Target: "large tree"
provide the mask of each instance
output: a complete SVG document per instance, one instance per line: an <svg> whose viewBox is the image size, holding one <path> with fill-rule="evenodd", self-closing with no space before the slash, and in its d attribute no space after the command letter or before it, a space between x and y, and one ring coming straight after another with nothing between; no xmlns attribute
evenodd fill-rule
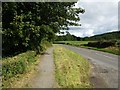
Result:
<svg viewBox="0 0 120 90"><path fill-rule="evenodd" d="M84 10L80 8L73 8L73 7L75 4L75 2L54 2L56 3L50 2L3 2L2 8L3 10L2 15L3 21L2 19L3 29L3 48L6 53L11 51L16 52L16 50L24 50L29 48L30 49L35 49L38 53L43 50L42 42L43 43L46 41L51 42L53 41L55 37L55 33L60 32L60 29L68 29L68 26L73 25L77 25L79 24L75 22L80 20L78 13L84 13Z"/></svg>

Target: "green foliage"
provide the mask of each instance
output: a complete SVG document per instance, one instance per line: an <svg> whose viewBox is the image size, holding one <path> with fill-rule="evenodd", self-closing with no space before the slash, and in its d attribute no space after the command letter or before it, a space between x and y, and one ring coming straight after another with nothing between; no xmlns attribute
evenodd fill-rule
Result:
<svg viewBox="0 0 120 90"><path fill-rule="evenodd" d="M97 35L90 37L86 37L82 39L84 40L92 41L96 41L109 40L120 40L120 31L115 31L117 32L112 32L103 34Z"/></svg>
<svg viewBox="0 0 120 90"><path fill-rule="evenodd" d="M58 44L63 44L75 46L84 48L91 49L95 50L102 51L114 54L119 55L120 55L120 40L113 40L105 41L106 40L102 41L56 41L53 43ZM102 45L97 45L94 47L87 46L89 42L90 44L91 42L94 43L95 46L96 42L98 43L96 44L100 44ZM105 48L100 48L100 47L104 47ZM100 46L99 47L99 48L96 47ZM91 45L93 46L92 43Z"/></svg>
<svg viewBox="0 0 120 90"><path fill-rule="evenodd" d="M79 37L75 37L77 36L71 35L68 31L67 34L62 36L57 36L56 40L54 41L80 41L82 39Z"/></svg>
<svg viewBox="0 0 120 90"><path fill-rule="evenodd" d="M88 44L89 41L54 41L54 44L63 44L76 46L81 46L85 44Z"/></svg>
<svg viewBox="0 0 120 90"><path fill-rule="evenodd" d="M100 48L105 48L111 46L115 46L116 42L112 41L97 41L95 42L88 42L88 44L86 44L87 46Z"/></svg>
<svg viewBox="0 0 120 90"><path fill-rule="evenodd" d="M79 37L75 37L77 36L71 35L68 31L66 35L58 36L57 37L56 41L97 41L110 40L120 40L120 37L119 33L120 35L120 31L115 31L117 32L113 32L102 34L89 37L83 37L85 38Z"/></svg>
<svg viewBox="0 0 120 90"><path fill-rule="evenodd" d="M52 42L55 38L55 33L59 32L60 29L64 29L68 28L68 25L78 25L78 24L74 22L74 23L71 21L79 21L80 19L78 15L80 13L84 13L84 10L80 8L71 8L76 4L72 2L65 3L67 2L58 2L54 3L46 2L9 2L3 2L3 21L2 19L3 27L3 40L2 38L3 44L3 56L5 55L9 55L12 53L14 53L20 51L25 51L29 49L36 50L38 54L39 53L42 52L43 48L44 48L43 45L41 45L43 41L45 41Z"/></svg>
<svg viewBox="0 0 120 90"><path fill-rule="evenodd" d="M16 56L3 59L2 66L2 75L3 83L4 85L4 81L8 80L13 77L17 75L17 74L21 74L26 73L29 71L29 66L35 62L36 61L35 56L35 52L33 51L28 51L28 52L17 55Z"/></svg>

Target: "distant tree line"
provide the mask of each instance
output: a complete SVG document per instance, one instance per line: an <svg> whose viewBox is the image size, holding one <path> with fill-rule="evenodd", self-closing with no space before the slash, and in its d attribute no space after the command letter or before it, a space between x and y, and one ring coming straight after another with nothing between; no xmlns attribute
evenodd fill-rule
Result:
<svg viewBox="0 0 120 90"><path fill-rule="evenodd" d="M75 4L75 2L67 2L69 3L63 2L55 2L57 3L49 2L3 2L2 5L2 23L3 27L2 31L3 35L2 34L3 39L2 40L3 52L3 56L5 55L9 55L15 53L19 51L19 52L29 50L29 49L34 50L37 52L35 53L39 53L44 50L44 45L48 44L48 42L52 42L55 38L56 33L60 32L60 29L68 29L68 26L73 25L79 25L79 24L72 21L79 21L80 19L78 15L80 13L84 13L84 10L80 8L73 8L73 7Z"/></svg>
<svg viewBox="0 0 120 90"><path fill-rule="evenodd" d="M120 40L120 31L115 31L117 32L111 32L103 34L93 36L89 37L83 37L85 38L81 37L78 37L74 35L71 35L68 31L66 35L58 36L57 37L56 41L98 41L111 40Z"/></svg>
<svg viewBox="0 0 120 90"><path fill-rule="evenodd" d="M97 41L110 40L116 40L114 39L119 40L120 40L120 31L115 31L117 32L111 32L98 35L93 36L91 37L87 37L83 38L83 40L92 41Z"/></svg>
<svg viewBox="0 0 120 90"><path fill-rule="evenodd" d="M81 38L74 35L72 35L68 32L66 32L66 35L58 36L56 37L56 41L80 41L81 39Z"/></svg>

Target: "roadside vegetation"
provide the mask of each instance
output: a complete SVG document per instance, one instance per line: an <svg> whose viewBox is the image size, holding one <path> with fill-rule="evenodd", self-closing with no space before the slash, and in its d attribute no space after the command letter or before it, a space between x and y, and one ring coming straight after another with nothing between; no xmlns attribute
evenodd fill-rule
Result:
<svg viewBox="0 0 120 90"><path fill-rule="evenodd" d="M5 58L3 59L2 66L2 87L4 88L19 87L23 87L27 82L25 81L29 81L26 79L29 79L32 75L33 71L34 72L36 64L40 61L39 60L40 55L37 55L37 57L35 51L28 51L23 53L22 53L13 57ZM24 76L24 81L23 79Z"/></svg>
<svg viewBox="0 0 120 90"><path fill-rule="evenodd" d="M40 55L45 52L46 49L52 46L49 42L45 41L47 42L45 42L41 45L45 48L41 51L41 54L36 54L36 51L30 50L16 55L9 57L4 57L2 60L2 87L5 88L14 88L12 87L16 88L15 87L17 88L26 87L27 84L29 80L30 79L35 75L36 71L36 66L40 61Z"/></svg>
<svg viewBox="0 0 120 90"><path fill-rule="evenodd" d="M56 41L53 43L58 44L62 44L75 46L84 48L96 50L110 53L118 55L120 55L120 49L119 51L120 45L120 40L107 40L109 41L103 40L105 41Z"/></svg>
<svg viewBox="0 0 120 90"><path fill-rule="evenodd" d="M119 55L120 55L120 49L119 51L120 45L120 31L114 31L116 32L111 32L102 34L89 37L83 37L85 38L79 37L75 37L77 36L71 35L68 31L66 35L61 36L57 36L57 39L53 42L56 44L63 44L75 46L80 47L91 49L96 50L98 50L114 54Z"/></svg>
<svg viewBox="0 0 120 90"><path fill-rule="evenodd" d="M56 46L56 50L55 48L54 53L55 69L55 74L58 85L62 88L90 88L91 86L89 79L90 69L90 63L85 59L81 56L76 53L73 52L67 49L60 46Z"/></svg>
<svg viewBox="0 0 120 90"><path fill-rule="evenodd" d="M34 69L31 69L32 65L34 68L35 64L35 62L39 59L36 59L38 55L42 54L47 48L47 47L51 46L56 37L56 33L60 33L61 28L62 29L66 29L71 25L80 25L76 22L81 20L78 14L86 12L85 11L85 10L81 8L72 8L75 4L75 2L67 2L69 3L63 2L52 3L48 2L3 2L2 5L2 53L2 58L3 56L2 63L2 75L3 85L2 85L4 88L9 87L14 87L15 85L20 87L22 83L22 81L18 83L15 81L19 81L19 79L26 81L28 80L24 78L26 74L31 75L28 73Z"/></svg>
<svg viewBox="0 0 120 90"><path fill-rule="evenodd" d="M54 44L63 44L76 46L82 46L84 44L88 44L89 41L54 41Z"/></svg>
<svg viewBox="0 0 120 90"><path fill-rule="evenodd" d="M120 40L109 40L107 41L92 41L87 43L89 44L84 44L83 47L90 49L102 51L114 54L119 55L120 55L120 49L119 51L120 45Z"/></svg>
<svg viewBox="0 0 120 90"><path fill-rule="evenodd" d="M54 40L56 36L56 33L60 33L61 28L62 29L66 29L71 25L80 25L76 22L78 21L80 21L80 17L77 15L85 12L85 10L81 8L73 8L73 7L75 4L75 2L67 2L69 3L63 2L52 3L48 2L9 2L3 2L2 5L2 29L2 45L3 51L2 55L5 57L8 56L12 56L17 54L28 50L32 50L36 51L36 54L40 54L44 49L44 45L42 44L46 44L46 42L52 43ZM74 20L75 22L73 22Z"/></svg>

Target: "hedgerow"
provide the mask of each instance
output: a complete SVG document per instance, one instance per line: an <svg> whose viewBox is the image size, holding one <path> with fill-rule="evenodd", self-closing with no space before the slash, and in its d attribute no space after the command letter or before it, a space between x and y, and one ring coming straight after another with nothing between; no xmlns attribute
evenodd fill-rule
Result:
<svg viewBox="0 0 120 90"><path fill-rule="evenodd" d="M4 81L6 81L15 76L19 74L23 74L29 72L30 71L29 66L30 68L30 65L34 64L34 61L35 63L37 59L36 58L35 59L36 55L35 51L27 51L27 52L17 55L16 56L3 59L2 66L2 73L3 87L4 85Z"/></svg>

